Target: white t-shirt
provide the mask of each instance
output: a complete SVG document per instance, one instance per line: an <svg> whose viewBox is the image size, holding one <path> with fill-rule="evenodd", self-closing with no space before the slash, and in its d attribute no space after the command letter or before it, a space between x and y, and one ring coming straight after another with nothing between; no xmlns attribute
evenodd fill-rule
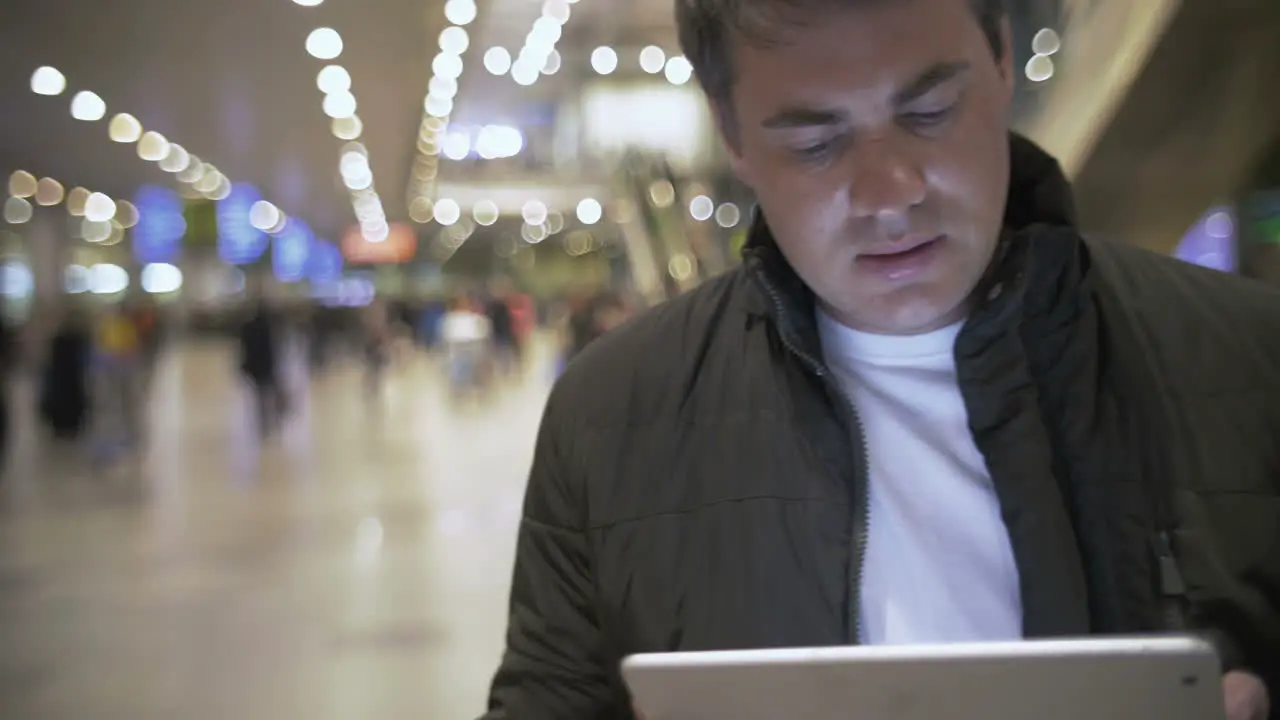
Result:
<svg viewBox="0 0 1280 720"><path fill-rule="evenodd" d="M862 642L869 644L906 644L1021 639L1022 615L1018 572L997 497L983 458L973 441L957 380L953 349L961 324L917 336L886 336L851 330L819 311L819 328L827 363L854 404L864 428L870 471L870 519L861 588Z"/></svg>

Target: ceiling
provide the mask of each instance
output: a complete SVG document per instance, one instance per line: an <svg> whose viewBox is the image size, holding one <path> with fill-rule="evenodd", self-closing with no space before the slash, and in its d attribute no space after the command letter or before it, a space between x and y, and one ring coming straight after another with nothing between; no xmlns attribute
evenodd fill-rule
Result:
<svg viewBox="0 0 1280 720"><path fill-rule="evenodd" d="M143 183L177 184L172 176L138 157L134 145L114 143L108 137L108 122L119 111L215 165L233 181L254 184L287 214L305 219L320 235L338 239L356 220L337 166L344 142L334 137L323 109L316 73L326 64L304 50L308 34L317 27L334 27L343 36L344 50L337 60L350 73L375 184L389 221L408 221L406 201L438 36L446 25L444 0L327 0L308 8L290 0L113 0L86 4L83 0L0 1L0 174L20 169L126 199ZM591 79L590 51L601 44L620 48L619 75L639 74L636 52L645 44L676 52L670 0L582 0L568 6L573 10L556 48L564 60L559 74L541 78L533 86L518 86L510 75L493 76L484 69L481 58L488 47L502 45L515 55L543 9L543 0L478 0L453 122L467 124L504 123L522 126L553 116L550 109ZM1016 27L1053 23L1063 0L1013 0ZM68 111L71 98L79 89L96 91L105 100L107 111L102 121L76 121ZM67 78L67 89L61 96L36 96L30 89L31 74L39 66L56 66ZM490 181L494 172L445 162L440 180Z"/></svg>

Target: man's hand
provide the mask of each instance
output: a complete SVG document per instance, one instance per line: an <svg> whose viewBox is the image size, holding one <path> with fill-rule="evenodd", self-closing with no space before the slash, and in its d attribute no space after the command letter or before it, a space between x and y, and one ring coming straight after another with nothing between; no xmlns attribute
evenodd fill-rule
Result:
<svg viewBox="0 0 1280 720"><path fill-rule="evenodd" d="M1225 674L1222 679L1226 716L1228 720L1267 720L1270 710L1270 700L1267 688L1259 677L1244 671L1232 671Z"/></svg>

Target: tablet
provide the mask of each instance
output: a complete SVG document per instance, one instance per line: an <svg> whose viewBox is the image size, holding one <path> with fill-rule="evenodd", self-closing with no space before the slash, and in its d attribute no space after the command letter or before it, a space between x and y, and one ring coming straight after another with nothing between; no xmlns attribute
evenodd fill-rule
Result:
<svg viewBox="0 0 1280 720"><path fill-rule="evenodd" d="M633 655L623 660L622 675L646 720L1009 720L1222 720L1224 716L1219 661L1211 645L1193 638L1161 637L1033 641L916 646L806 648Z"/></svg>

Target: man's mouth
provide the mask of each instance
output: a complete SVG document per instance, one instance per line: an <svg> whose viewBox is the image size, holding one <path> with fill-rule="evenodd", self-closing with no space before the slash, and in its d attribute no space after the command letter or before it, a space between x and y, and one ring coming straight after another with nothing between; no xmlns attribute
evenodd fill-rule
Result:
<svg viewBox="0 0 1280 720"><path fill-rule="evenodd" d="M871 257L883 257L887 258L906 254L921 249L942 239L942 235L910 235L892 243L866 250L860 255Z"/></svg>

